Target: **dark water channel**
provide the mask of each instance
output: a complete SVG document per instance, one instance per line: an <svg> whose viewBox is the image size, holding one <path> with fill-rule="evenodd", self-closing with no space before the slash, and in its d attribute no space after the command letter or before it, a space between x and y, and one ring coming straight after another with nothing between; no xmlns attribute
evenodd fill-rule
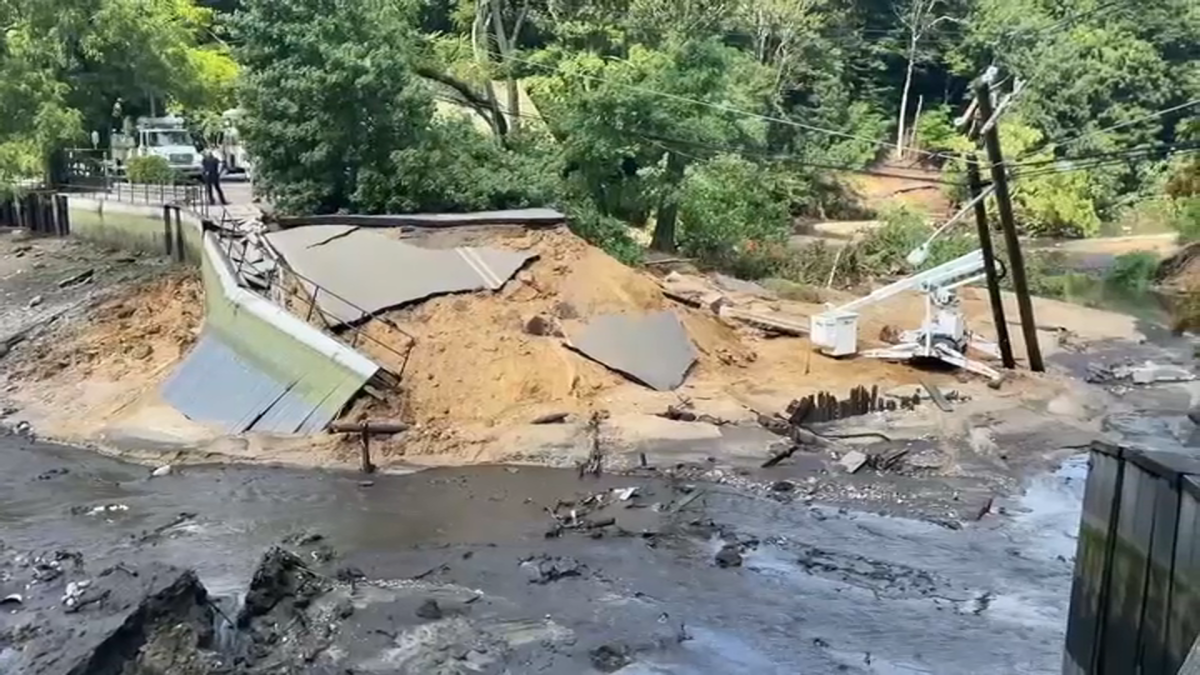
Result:
<svg viewBox="0 0 1200 675"><path fill-rule="evenodd" d="M1003 503L1005 514L956 530L929 523L775 501L718 487L698 486L704 492L676 516L657 514L652 505L676 494L664 481L611 477L582 483L575 473L548 469L491 467L375 477L371 487L360 486L358 475L259 467L189 467L174 475L148 480L146 470L82 451L39 444L12 436L0 438L0 555L65 548L82 552L90 566L153 560L194 568L214 595L240 594L265 548L298 531L320 532L338 555L336 563L358 566L371 578L434 580L449 587L473 589L497 600L479 622L523 627L553 655L530 672L594 673L586 654L600 644L621 643L634 658L620 673L638 673L1052 673L1059 667L1085 465L1078 460L1032 482L1026 495ZM647 508L631 512L630 529L656 531L657 537L544 537L550 521L542 508L575 494L637 484ZM584 574L543 585L530 583L519 562L537 553L572 557L584 565ZM720 568L713 559L725 540L748 543L742 567ZM420 648L420 633L400 632L393 658ZM410 672L381 662L376 672Z"/></svg>

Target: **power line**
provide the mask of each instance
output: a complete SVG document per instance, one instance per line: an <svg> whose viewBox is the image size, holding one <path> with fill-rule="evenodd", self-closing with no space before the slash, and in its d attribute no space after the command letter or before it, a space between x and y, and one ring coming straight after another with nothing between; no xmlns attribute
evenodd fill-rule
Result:
<svg viewBox="0 0 1200 675"><path fill-rule="evenodd" d="M874 147L899 148L897 144L812 125L790 119L746 111L727 105L699 100L667 92L650 89L635 85L617 82L601 77L584 73L562 73L552 66L509 55L510 60L543 69L557 72L562 76L573 76L613 85L653 96L657 96L681 102L768 122L778 123L826 135L865 143ZM958 156L919 150L914 150L920 154L935 158L952 159Z"/></svg>
<svg viewBox="0 0 1200 675"><path fill-rule="evenodd" d="M1194 149L1200 147L1200 142L1190 142L1188 143L1161 143L1126 147L1121 149L1067 157L1057 157L1041 160L1021 162L1005 162L1006 166L1012 168L1049 165L1075 161L1082 161L1100 158L1118 158L1149 153L1161 152L1165 154L1178 151ZM1021 156L1028 156L1028 152Z"/></svg>
<svg viewBox="0 0 1200 675"><path fill-rule="evenodd" d="M750 148L723 145L646 133L634 130L629 133L645 140L657 143L667 143L704 148L713 151L752 157L762 160L786 162L799 166L837 171L877 177L902 179L941 185L960 186L965 184L941 178L911 176L846 165L815 162L800 155L760 151ZM434 95L435 100L462 105L467 105L460 99ZM546 119L542 116L518 113L517 117L547 123ZM512 115L501 110L502 115ZM703 159L693 155L689 155L696 159ZM676 150L672 148L663 148L669 150Z"/></svg>
<svg viewBox="0 0 1200 675"><path fill-rule="evenodd" d="M1041 144L1039 148L1028 151L1021 156L1023 157L1053 145L1059 148L1069 145L1088 137L1122 128L1153 119L1200 104L1200 98L1185 103L1152 112L1144 116L1123 122L1097 130L1080 132L1074 135L1069 135L1055 139L1050 139Z"/></svg>
<svg viewBox="0 0 1200 675"><path fill-rule="evenodd" d="M1108 159L1099 159L1081 163L1061 166L1046 167L1030 171L1015 173L1013 178L1025 178L1078 171L1085 171L1112 166L1119 166L1135 159L1154 159L1157 153L1144 153L1127 155ZM1171 153L1173 155L1185 155L1200 151L1200 147L1187 148Z"/></svg>

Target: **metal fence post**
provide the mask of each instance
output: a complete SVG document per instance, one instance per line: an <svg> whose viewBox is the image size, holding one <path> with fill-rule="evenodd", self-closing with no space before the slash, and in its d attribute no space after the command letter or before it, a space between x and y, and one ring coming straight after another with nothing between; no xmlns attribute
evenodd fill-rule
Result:
<svg viewBox="0 0 1200 675"><path fill-rule="evenodd" d="M317 295L319 291L319 287L314 282L313 287L313 292L310 299L309 304L308 312L306 317L306 321L311 321L314 310L315 311L317 299Z"/></svg>

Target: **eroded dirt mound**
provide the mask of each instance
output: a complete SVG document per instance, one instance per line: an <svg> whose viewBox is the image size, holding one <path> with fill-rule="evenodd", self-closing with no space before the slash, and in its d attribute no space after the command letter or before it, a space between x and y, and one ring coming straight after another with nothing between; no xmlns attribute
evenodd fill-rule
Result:
<svg viewBox="0 0 1200 675"><path fill-rule="evenodd" d="M198 274L193 270L182 270L164 277L132 286L94 308L85 320L73 325L69 331L51 340L42 340L32 345L16 371L20 377L39 380L62 376L81 379L98 378L116 381L134 374L148 374L182 357L196 340L204 314L203 292Z"/></svg>
<svg viewBox="0 0 1200 675"><path fill-rule="evenodd" d="M495 424L529 418L540 404L553 404L557 410L583 411L597 395L627 383L623 377L565 347L562 335L580 322L597 315L633 313L672 309L681 317L699 354L698 373L754 359L753 351L743 344L735 330L711 316L677 305L666 299L652 275L627 267L564 229L545 231L496 232L475 237L471 244L532 251L539 256L498 291L435 298L413 307L385 313L384 317L415 337L406 364L401 356L411 345L402 334L372 322L370 333L395 351L364 341L361 348L403 376L404 399L373 408L370 413L405 417L422 425Z"/></svg>

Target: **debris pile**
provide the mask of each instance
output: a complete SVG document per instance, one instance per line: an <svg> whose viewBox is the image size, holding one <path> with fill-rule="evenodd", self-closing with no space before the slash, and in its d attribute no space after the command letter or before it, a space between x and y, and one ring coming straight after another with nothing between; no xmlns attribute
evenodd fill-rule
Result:
<svg viewBox="0 0 1200 675"><path fill-rule="evenodd" d="M423 246L456 245L507 250L530 261L500 288L468 294L441 295L380 314L381 320L364 323L366 337L357 346L393 372L402 373L404 397L351 412L351 417L401 418L421 426L454 427L472 423L491 425L527 421L544 413L538 407L554 405L554 413L586 414L597 397L611 394L631 379L657 389L672 389L693 371L710 371L752 362L755 353L743 344L736 331L712 316L668 301L651 275L629 268L562 228L538 231L493 229L487 232L461 233L450 243L438 240L448 232L405 240ZM404 335L387 325L399 326Z"/></svg>

